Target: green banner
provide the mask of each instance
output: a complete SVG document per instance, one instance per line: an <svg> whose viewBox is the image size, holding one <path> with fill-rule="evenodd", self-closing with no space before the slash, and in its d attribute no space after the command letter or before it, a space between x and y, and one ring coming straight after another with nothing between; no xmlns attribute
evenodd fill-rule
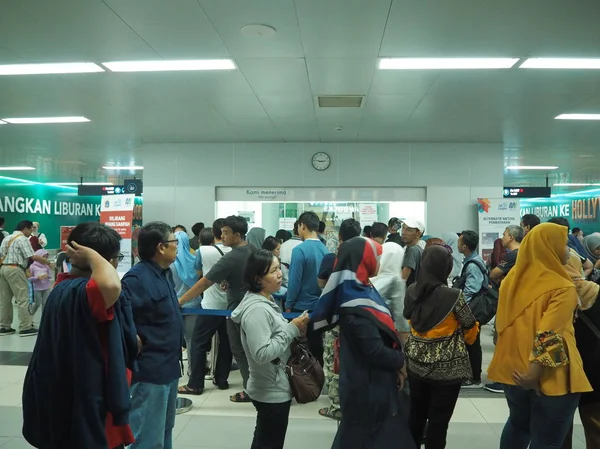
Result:
<svg viewBox="0 0 600 449"><path fill-rule="evenodd" d="M45 184L0 176L0 216L5 218L5 230L12 232L19 221L24 220L40 222L40 232L44 233L48 240L47 249L56 249L60 247L60 227L76 225L85 221L99 221L101 197L78 197L77 187L70 187L50 186Z"/></svg>
<svg viewBox="0 0 600 449"><path fill-rule="evenodd" d="M563 217L568 219L572 228L577 227L583 230L586 235L595 232L600 232L600 189L592 189L592 190L553 195L549 198L521 199L521 216L528 214L533 214L538 216L543 223L554 217Z"/></svg>

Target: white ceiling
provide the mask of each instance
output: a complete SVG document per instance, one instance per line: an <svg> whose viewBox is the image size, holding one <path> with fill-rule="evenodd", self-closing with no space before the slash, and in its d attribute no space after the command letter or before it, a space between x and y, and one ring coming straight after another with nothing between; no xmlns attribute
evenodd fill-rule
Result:
<svg viewBox="0 0 600 449"><path fill-rule="evenodd" d="M555 121L556 114L571 112L600 112L600 71L505 70L487 71L376 71L377 57L600 57L600 1L582 0L575 4L561 0L457 0L449 3L436 0L46 0L4 1L0 15L0 63L174 59L233 58L240 70L226 72L118 73L0 77L0 117L85 115L92 123L60 125L0 126L0 164L36 164L35 177L50 180L75 180L80 174L92 179L105 175L99 166L112 162L124 164L144 162L139 148L143 143L248 141L255 142L337 142L354 141L385 142L503 142L514 164L557 164L568 181L600 180L600 122ZM314 97L334 94L366 95L363 107L358 109L318 109ZM245 24L270 24L278 33L270 39L244 37L240 31ZM507 183L541 184L544 175L518 174L509 176ZM580 154L597 156L582 159Z"/></svg>

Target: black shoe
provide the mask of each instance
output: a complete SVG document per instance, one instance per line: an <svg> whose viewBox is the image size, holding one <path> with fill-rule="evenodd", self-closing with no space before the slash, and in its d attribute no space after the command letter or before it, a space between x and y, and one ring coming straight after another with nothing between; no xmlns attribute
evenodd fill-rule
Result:
<svg viewBox="0 0 600 449"><path fill-rule="evenodd" d="M213 385L214 385L220 390L228 390L230 387L228 383L228 382L221 383L217 383L217 382L213 380Z"/></svg>
<svg viewBox="0 0 600 449"><path fill-rule="evenodd" d="M21 331L19 332L19 336L22 337L36 336L38 333L38 329L34 328L32 328L27 330Z"/></svg>
<svg viewBox="0 0 600 449"><path fill-rule="evenodd" d="M15 329L9 328L0 328L0 336L5 336L12 335L16 333Z"/></svg>
<svg viewBox="0 0 600 449"><path fill-rule="evenodd" d="M499 394L504 393L504 385L500 383L496 382L493 383L484 385L484 389L486 390L494 393L498 393Z"/></svg>

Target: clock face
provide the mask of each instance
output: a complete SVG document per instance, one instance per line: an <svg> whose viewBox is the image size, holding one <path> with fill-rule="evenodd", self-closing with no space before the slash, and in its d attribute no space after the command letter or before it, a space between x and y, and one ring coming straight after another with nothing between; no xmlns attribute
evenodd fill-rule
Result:
<svg viewBox="0 0 600 449"><path fill-rule="evenodd" d="M330 156L326 153L322 152L321 152L314 154L312 158L312 164L313 166L316 170L323 171L330 167L331 161Z"/></svg>

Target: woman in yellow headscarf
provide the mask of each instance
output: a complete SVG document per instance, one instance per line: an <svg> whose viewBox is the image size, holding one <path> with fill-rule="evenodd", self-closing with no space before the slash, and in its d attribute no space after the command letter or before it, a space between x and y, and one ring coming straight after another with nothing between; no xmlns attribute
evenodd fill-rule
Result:
<svg viewBox="0 0 600 449"><path fill-rule="evenodd" d="M573 324L574 313L577 307L578 299L575 287L564 267L569 261L568 232L566 227L550 223L545 223L537 226L527 234L520 247L516 264L501 285L496 325L499 336L494 356L488 372L488 378L505 385L505 391L510 413L501 438L500 449L554 449L562 446L573 419L581 393L593 390L583 371L582 361L576 346Z"/></svg>

